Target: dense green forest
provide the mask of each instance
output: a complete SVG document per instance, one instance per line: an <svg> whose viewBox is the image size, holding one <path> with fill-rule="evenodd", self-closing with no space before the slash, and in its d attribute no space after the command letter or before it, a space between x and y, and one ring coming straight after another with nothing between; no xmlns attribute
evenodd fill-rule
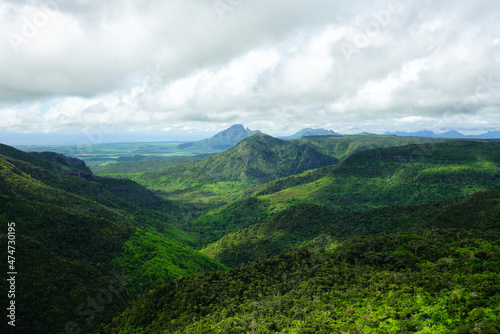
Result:
<svg viewBox="0 0 500 334"><path fill-rule="evenodd" d="M34 333L338 333L498 333L500 329L500 257L499 252L500 202L500 141L489 140L458 140L385 136L335 136L280 140L258 132L220 154L204 157L164 157L157 159L140 155L140 146L124 145L123 152L132 147L137 159L124 155L125 161L88 167L84 161L55 153L28 153L0 144L0 220L16 223L18 272L18 332ZM214 141L197 143L211 150L222 139L232 140L242 131L228 131ZM7 257L6 236L0 236L0 255ZM145 150L157 150L162 146L146 145ZM6 290L7 281L3 278L0 289ZM180 143L169 148L179 150Z"/></svg>
<svg viewBox="0 0 500 334"><path fill-rule="evenodd" d="M498 202L500 195L500 186L490 190L451 200L436 203L406 206L387 206L375 209L359 211L351 211L332 209L313 204L300 204L285 210L270 218L259 221L245 228L241 228L234 232L226 234L215 242L204 248L202 252L232 267L257 259L262 259L269 255L276 255L286 251L296 250L301 247L316 248L321 248L331 244L339 244L347 238L358 235L373 235L381 232L400 231L430 224L441 227L469 227L486 229L499 227L500 221L500 206Z"/></svg>
<svg viewBox="0 0 500 334"><path fill-rule="evenodd" d="M239 142L234 148L213 156L207 157L200 161L171 167L155 171L113 177L128 178L157 192L167 198L185 203L194 203L204 205L216 205L227 204L245 197L258 186L266 184L271 181L326 166L330 166L345 159L350 155L354 153L379 147L386 147L445 142L445 139L383 136L358 136L305 138L289 141L277 139L262 133L258 133Z"/></svg>
<svg viewBox="0 0 500 334"><path fill-rule="evenodd" d="M318 209L312 216L317 215L320 210L328 213L328 209L358 211L397 205L404 206L431 203L453 199L489 189L500 185L500 142L463 142L379 148L354 153L341 163L276 180L257 188L251 196L214 209L208 210L188 223L185 229L197 235L204 245L215 242L224 236L263 220L268 219L280 212L301 204L314 204L326 210ZM415 157L416 152L427 152L427 154Z"/></svg>
<svg viewBox="0 0 500 334"><path fill-rule="evenodd" d="M183 200L189 200L195 195L204 200L211 197L213 200L219 196L228 201L224 195L238 193L258 184L262 184L277 178L337 163L337 159L319 152L312 145L299 142L280 140L264 134L259 133L238 143L234 148L216 155L207 157L196 162L174 166L166 169L129 176L129 178L147 187L161 190L170 198L179 198Z"/></svg>
<svg viewBox="0 0 500 334"><path fill-rule="evenodd" d="M119 180L94 177L82 161L75 159L67 159L55 154L24 153L7 146L0 146L0 217L3 223L15 222L16 230L18 271L23 274L18 283L18 316L21 320L17 328L20 332L39 333L64 330L65 324L75 322L86 333L124 308L125 302L140 293L176 277L200 271L225 268L221 264L194 250L198 243L194 238L168 223L168 218L175 210L175 205L157 197L149 191L129 180ZM103 310L91 320L85 309L76 310L89 298L93 298L112 281L113 289L124 290L119 295L105 299L98 308ZM3 258L7 258L7 238L2 235L0 252ZM113 276L118 271L121 277L131 278L117 282ZM1 282L1 290L5 291L7 283L5 277ZM2 308L9 301L2 298ZM3 329L7 329L7 323L2 323ZM75 312L83 314L75 316Z"/></svg>
<svg viewBox="0 0 500 334"><path fill-rule="evenodd" d="M105 328L101 333L376 333L496 333L500 325L500 241L498 230L452 229L427 228L367 237L354 237L336 248L313 251L306 249L252 262L247 265L228 271L189 276L168 283L145 296Z"/></svg>

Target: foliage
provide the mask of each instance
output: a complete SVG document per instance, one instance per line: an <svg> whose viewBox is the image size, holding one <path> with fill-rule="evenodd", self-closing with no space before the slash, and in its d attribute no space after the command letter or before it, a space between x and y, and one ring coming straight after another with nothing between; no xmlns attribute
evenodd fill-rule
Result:
<svg viewBox="0 0 500 334"><path fill-rule="evenodd" d="M59 332L69 328L82 330L87 332L96 327L102 322L108 321L112 315L116 315L125 308L132 299L124 288L128 282L120 280L110 272L110 276L106 276L92 265L85 261L70 261L49 250L44 244L22 234L16 233L16 250L15 254L17 270L15 295L16 309L16 319L15 333L40 333ZM0 303L3 310L7 309L7 277L2 277L0 288L5 294ZM0 254L3 259L7 259L6 237L2 236ZM1 329L3 333L14 333L6 321L2 321ZM93 309L89 304L96 305L97 309ZM97 303L89 303L89 299Z"/></svg>
<svg viewBox="0 0 500 334"><path fill-rule="evenodd" d="M123 245L123 252L111 262L116 267L125 268L134 279L131 285L132 291L139 293L158 286L172 279L190 274L196 272L204 270L225 269L225 267L218 262L196 251L191 248L185 247L156 234L145 232L138 229L135 234L126 241Z"/></svg>
<svg viewBox="0 0 500 334"><path fill-rule="evenodd" d="M20 332L40 333L73 331L92 332L103 322L103 333L270 333L324 333L339 332L362 333L494 333L499 331L499 271L500 164L499 141L453 141L441 139L376 136L349 136L282 141L259 133L218 155L156 171L109 177L94 176L82 161L53 153L25 153L0 144L0 221L15 221L19 247L20 295L19 300ZM180 143L102 145L86 156L101 161L135 160L143 162L127 166L147 169L160 162L147 162L152 155L166 157L179 148ZM0 237L1 254L6 255L5 238ZM131 308L111 322L128 304ZM93 313L91 303L101 298ZM6 279L2 279L0 289L6 290ZM237 268L229 270L217 260Z"/></svg>
<svg viewBox="0 0 500 334"><path fill-rule="evenodd" d="M500 185L500 142L472 142L464 141L435 144L430 146L410 146L382 148L355 153L339 164L315 170L278 180L262 187L250 197L236 201L222 207L205 211L183 228L187 231L201 236L201 242L205 246L223 235L227 235L220 243L210 247L205 253L218 256L227 251L232 259L224 258L227 264L238 263L237 257L242 253L242 260L252 259L255 252L259 257L268 252L275 254L281 250L296 248L297 244L309 240L301 234L310 231L310 235L317 237L320 230L309 231L319 227L317 223L328 224L319 217L328 217L328 221L342 222L337 238L372 230L368 226L373 226L375 231L387 230L392 225L399 226L407 220L403 213L407 211L406 207L450 200L492 188ZM297 210L290 211L287 228L300 237L288 245L290 234L280 230L277 220L271 220L249 230L242 230L253 224L260 222L294 206L299 206L302 213L294 217ZM344 212L370 210L390 207L376 213L372 220L373 211L366 214ZM417 153L427 152L421 159L413 158ZM367 222L362 225L350 225L354 221ZM398 224L394 222L394 215L401 217ZM271 231L278 233L274 242L269 241L276 236ZM433 207L429 206L426 210L432 213ZM301 229L292 227L298 222ZM307 220L308 226L299 223ZM392 206L405 207L401 209Z"/></svg>
<svg viewBox="0 0 500 334"><path fill-rule="evenodd" d="M405 232L353 238L334 250L314 252L304 249L259 261L225 272L215 272L185 277L171 282L151 292L103 329L101 333L328 333L338 332L361 333L451 333L456 332L493 333L500 329L499 304L500 271L499 232L494 230L436 229L422 229Z"/></svg>
<svg viewBox="0 0 500 334"><path fill-rule="evenodd" d="M16 260L18 264L20 297L18 301L24 305L20 309L23 319L16 328L19 332L36 333L60 332L76 317L79 328L86 333L124 308L126 302L142 291L141 287L152 288L178 275L223 268L223 266L192 249L198 245L195 239L168 223L168 214L159 211L176 207L131 181L100 178L82 172L83 167L78 171L68 165L52 160L56 156L49 154L29 154L11 148L1 151L12 155L0 155L0 219L5 227L6 222L14 222L16 226L17 251ZM141 274L144 281L140 284L132 284L111 302L103 302L101 306L106 305L92 321L87 321L80 316L75 317L75 309L89 298L98 297L103 285L107 287L114 272L121 269L116 266L122 266L124 276ZM146 249L154 255L151 262L144 263L135 261ZM7 250L7 238L1 237L0 244L3 253ZM3 278L1 289L5 291L6 282ZM153 263L162 264L168 263L168 267L161 267ZM78 166L78 161L69 161Z"/></svg>
<svg viewBox="0 0 500 334"><path fill-rule="evenodd" d="M207 157L197 162L179 165L156 171L142 173L126 176L138 183L153 189L160 189L164 191L164 195L170 198L177 198L172 196L187 194L192 197L193 192L198 192L198 197L204 200L213 200L217 201L217 197L229 193L216 191L226 183L239 185L230 192L236 196L223 198L228 202L238 197L239 193L256 185L265 183L277 178L299 173L311 169L333 164L337 162L336 158L320 153L311 145L300 142L292 142L278 139L259 133L240 142L234 148L216 155ZM180 197L179 200L185 200L184 196ZM210 192L205 189L211 187Z"/></svg>
<svg viewBox="0 0 500 334"><path fill-rule="evenodd" d="M408 206L388 206L376 209L361 211L347 211L331 209L313 204L300 204L285 210L270 218L262 220L252 224L242 223L240 229L233 227L232 233L224 232L225 236L204 248L203 253L232 267L254 260L265 258L268 254L276 255L285 251L296 250L301 247L320 248L333 243L339 243L351 236L376 234L381 232L408 229L418 226L451 227L500 228L500 186L489 191L476 193L462 198L431 204Z"/></svg>

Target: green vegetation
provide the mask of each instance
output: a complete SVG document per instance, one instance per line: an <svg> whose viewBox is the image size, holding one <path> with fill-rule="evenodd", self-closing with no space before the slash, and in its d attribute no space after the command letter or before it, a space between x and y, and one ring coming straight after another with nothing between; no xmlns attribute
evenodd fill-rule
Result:
<svg viewBox="0 0 500 334"><path fill-rule="evenodd" d="M132 301L132 297L125 288L128 283L121 271L111 272L106 275L94 265L82 260L71 261L48 249L44 244L22 234L16 232L16 250L15 255L18 274L16 282L16 328L7 325L7 321L3 321L0 328L3 333L56 333L63 332L67 329L89 332L91 328L96 328L100 323L109 321L110 316L117 314L121 311ZM4 311L7 307L7 285L4 277L0 282L1 291L6 295L1 298L0 305ZM7 258L6 236L2 236L0 254L3 260ZM92 308L90 304L97 305L98 311Z"/></svg>
<svg viewBox="0 0 500 334"><path fill-rule="evenodd" d="M417 145L434 144L448 142L449 140L438 138L397 137L391 136L354 135L352 136L330 137L326 138L321 137L305 138L300 139L301 142L313 144L320 152L332 156L339 160L343 160L355 153L372 149L386 147L396 147L412 145Z"/></svg>
<svg viewBox="0 0 500 334"><path fill-rule="evenodd" d="M139 161L128 161L104 164L105 165L97 165L92 167L92 172L96 175L127 174L131 174L157 170L166 168L177 165L196 161L200 159L196 157L166 157L163 159L150 159Z"/></svg>
<svg viewBox="0 0 500 334"><path fill-rule="evenodd" d="M258 242L264 242L273 235L265 228L266 224L253 228L251 233L243 229L274 216L280 212L302 204L309 204L300 207L303 212L295 220L294 216L297 210L291 211L291 217L285 212L286 219L291 227L297 221L302 221L307 214L311 217L342 217L350 222L361 217L344 211L372 210L378 208L386 208L391 213L383 213L387 218L380 221L380 226L387 226L396 212L391 211L390 206L411 206L449 200L492 188L500 185L500 169L499 142L459 142L428 145L381 148L359 152L354 154L339 164L311 171L274 181L264 185L256 190L253 197L242 199L221 207L204 212L189 223L184 229L199 236L203 245L214 243L223 236L228 235L220 243L230 244L237 250L241 245L233 239L239 239L246 245L241 252L237 251L232 257L245 253L245 248ZM295 244L288 234L282 234L282 238L287 247ZM220 248L218 252L227 252L227 247L217 244L212 247ZM279 246L270 252L276 255L276 251L290 249ZM343 237L361 232L352 228L350 233L346 233ZM207 254L215 255L214 249L208 249ZM242 259L253 257L247 253L242 255ZM424 155L417 155L418 159L413 156L419 152L428 152ZM240 234L227 235L241 230ZM243 238L242 233L248 233L248 237ZM267 247L277 247L272 242ZM272 225L276 222L272 220L267 223ZM269 250L264 247L264 255ZM262 255L261 250L253 250ZM251 242L247 238L256 239ZM347 220L346 216L353 216Z"/></svg>
<svg viewBox="0 0 500 334"><path fill-rule="evenodd" d="M126 302L136 295L178 276L201 271L225 268L221 264L192 249L198 245L196 240L168 223L168 217L173 214L162 210L176 211L176 207L172 203L162 200L149 191L129 180L118 180L95 177L85 172L87 167L80 161L65 159L55 160L59 155L25 153L3 146L0 158L0 218L4 224L13 221L16 225L17 254L16 261L22 279L18 280L16 302L21 306L19 316L22 320L16 328L19 332L40 333L64 331L66 325L73 322L84 332L88 332L123 309ZM79 309L88 316L75 316L75 309L97 295L103 300L97 307L100 311L91 321L87 311ZM107 287L113 281L113 289L124 291L110 297L99 294L103 286ZM133 279L115 282L112 274L123 269L123 276ZM6 259L7 239L4 235L0 240L1 254ZM0 282L0 289L6 291L7 282L5 276ZM146 251L150 252L148 262L140 261ZM8 328L5 321L2 329Z"/></svg>
<svg viewBox="0 0 500 334"><path fill-rule="evenodd" d="M180 165L157 171L143 173L129 176L132 180L150 188L163 190L165 196L174 199L187 199L182 194L198 194L198 198L204 201L217 200L217 196L231 193L237 195L242 191L277 178L302 172L311 169L333 164L337 162L335 158L319 153L312 145L281 140L262 134L257 134L244 140L233 148L217 155L207 157L197 162ZM227 184L238 186L233 190L227 191ZM226 201L234 198L223 197ZM181 197L172 197L180 193Z"/></svg>
<svg viewBox="0 0 500 334"><path fill-rule="evenodd" d="M350 239L336 249L313 252L306 249L254 262L234 270L189 276L170 282L148 294L105 328L101 333L338 333L496 333L500 325L500 275L500 235L497 230L438 229L434 228Z"/></svg>
<svg viewBox="0 0 500 334"><path fill-rule="evenodd" d="M278 139L259 133L243 140L230 150L192 163L134 175L112 175L118 178L129 178L155 191L165 197L181 203L194 203L207 208L224 204L243 198L257 187L273 180L326 166L332 165L354 153L379 147L385 147L442 142L446 139L420 138L403 138L387 136L363 137L356 136L303 138L298 140L287 141ZM317 170L310 175L316 176Z"/></svg>
<svg viewBox="0 0 500 334"><path fill-rule="evenodd" d="M382 208L360 211L343 211L312 204L300 204L285 210L269 219L256 219L258 223L244 221L240 224L246 228L232 228L231 233L225 232L223 237L203 249L203 253L232 267L251 261L264 258L269 255L276 255L286 251L296 250L301 247L316 248L325 247L330 244L339 244L347 238L358 235L369 235L397 230L405 230L419 226L431 225L442 227L470 227L486 229L500 227L500 186L489 191L476 193L462 198L430 204L409 206L386 206ZM264 209L259 215L265 216ZM252 210L257 212L257 204ZM264 201L260 201L261 208Z"/></svg>
<svg viewBox="0 0 500 334"><path fill-rule="evenodd" d="M178 143L96 145L97 151L85 153L80 146L79 155L91 161L91 169L81 160L54 153L27 153L0 144L0 221L16 223L18 271L23 273L18 282L18 332L34 333L338 333L498 333L500 329L500 234L500 142L364 135L309 137L287 141L257 133L233 146L237 140L249 136L251 131L235 126L207 140L186 145ZM7 257L6 236L0 236L0 256ZM200 159L194 153L211 153L228 147L232 149ZM6 290L7 280L1 279L0 289ZM0 307L7 307L3 298Z"/></svg>
<svg viewBox="0 0 500 334"><path fill-rule="evenodd" d="M205 270L224 269L225 267L218 262L190 248L178 244L177 241L171 241L157 234L148 233L138 229L123 245L123 252L118 256L113 259L112 263L115 267L126 268L128 273L135 278L131 284L132 292L139 293L158 286L172 279Z"/></svg>
<svg viewBox="0 0 500 334"><path fill-rule="evenodd" d="M366 209L388 205L408 205L440 201L466 195L500 185L500 156L497 152L500 148L500 142L485 143L481 142L457 142L420 146L411 146L375 149L354 154L340 164L319 172L316 180L311 180L311 175L305 175L304 181L297 178L292 179L293 186L284 188L288 181L281 181L276 184L270 184L258 192L264 198L268 198L279 208L289 206L291 202L303 202L319 204L334 208L355 210Z"/></svg>

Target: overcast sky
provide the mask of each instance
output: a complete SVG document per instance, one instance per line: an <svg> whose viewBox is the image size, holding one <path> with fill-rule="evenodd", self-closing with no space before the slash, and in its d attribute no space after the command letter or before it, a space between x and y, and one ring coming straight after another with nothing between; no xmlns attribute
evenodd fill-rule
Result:
<svg viewBox="0 0 500 334"><path fill-rule="evenodd" d="M500 3L496 0L385 1L277 0L46 0L42 1L0 0L0 133L6 138L13 133L92 134L102 142L116 134L157 134L162 138L171 139L181 133L205 137L236 123L274 135L289 134L305 127L326 128L342 133L431 130L440 131L454 129L467 133L500 129Z"/></svg>

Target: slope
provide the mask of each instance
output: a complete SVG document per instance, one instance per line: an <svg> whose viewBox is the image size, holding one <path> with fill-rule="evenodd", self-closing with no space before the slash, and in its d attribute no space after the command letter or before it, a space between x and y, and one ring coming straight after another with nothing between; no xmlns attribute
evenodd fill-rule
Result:
<svg viewBox="0 0 500 334"><path fill-rule="evenodd" d="M313 146L299 142L291 142L278 139L259 133L238 143L234 148L216 155L207 157L197 162L175 166L163 170L144 173L128 176L134 181L153 189L162 189L171 198L178 193L184 194L188 193L192 196L197 194L203 199L226 194L232 194L269 181L281 177L302 172L306 170L333 164L337 162L335 158L328 156L317 151Z"/></svg>
<svg viewBox="0 0 500 334"><path fill-rule="evenodd" d="M107 303L106 299L96 307L103 310L96 319L108 319L133 295L158 285L172 278L202 270L223 268L220 264L192 249L197 243L193 238L159 218L154 219L138 207L144 207L156 198L142 199L136 203L134 193L140 197L149 192L133 182L100 178L98 183L93 176L53 160L54 154L27 154L8 147L2 147L2 152L9 155L0 155L0 219L3 225L14 221L20 251L16 257L19 274L24 276L18 283L19 293L15 301L22 307L23 321L16 327L20 332L47 333L52 330L62 331L72 316L84 332L98 325L98 321L86 321L85 317L74 317L75 308L95 296L96 284L106 283L116 268L123 267L125 276L141 277L141 284L131 284L123 296ZM117 182L127 189L131 198L107 190L108 186ZM3 255L7 250L7 238L1 237L0 243ZM146 247L148 252L148 261L137 261ZM115 286L119 289L129 282L125 281ZM7 282L3 279L0 287L5 290ZM89 277L93 280L84 280L80 277ZM75 160L71 164L80 165Z"/></svg>
<svg viewBox="0 0 500 334"><path fill-rule="evenodd" d="M500 228L500 186L496 188L457 199L430 204L407 206L388 206L376 209L363 211L346 211L336 210L313 204L300 204L285 210L273 217L261 221L226 235L214 243L209 245L202 250L203 253L232 267L251 261L264 258L270 254L276 255L286 251L296 250L301 247L323 247L329 244L341 242L350 236L376 234L384 231L403 230L422 225L431 225L437 227L469 227L485 229L490 228Z"/></svg>
<svg viewBox="0 0 500 334"><path fill-rule="evenodd" d="M252 198L244 198L239 201L205 212L195 219L185 229L199 234L204 245L217 241L220 237L268 218L282 211L300 204L317 205L335 210L366 210L395 205L416 205L442 201L464 196L500 185L500 142L473 142L465 141L434 144L384 148L380 148L355 153L339 164L274 181L260 187L254 193Z"/></svg>
<svg viewBox="0 0 500 334"><path fill-rule="evenodd" d="M101 333L333 333L341 332L354 333L495 333L500 329L499 304L500 281L497 273L500 263L500 234L497 230L435 229L421 229L400 233L392 233L373 236L352 238L336 249L313 252L305 249L254 262L229 271L189 276L169 283L151 292L103 329Z"/></svg>
<svg viewBox="0 0 500 334"><path fill-rule="evenodd" d="M292 187L283 188L288 182L282 182L278 188L275 184L270 184L259 190L257 194L272 201L277 209L299 202L304 203L313 203L340 209L367 209L386 205L403 204L408 205L440 201L466 195L500 185L500 142L457 141L430 145L413 145L401 147L379 148L353 154L341 163L321 171L320 177L312 180L308 179L296 181Z"/></svg>

